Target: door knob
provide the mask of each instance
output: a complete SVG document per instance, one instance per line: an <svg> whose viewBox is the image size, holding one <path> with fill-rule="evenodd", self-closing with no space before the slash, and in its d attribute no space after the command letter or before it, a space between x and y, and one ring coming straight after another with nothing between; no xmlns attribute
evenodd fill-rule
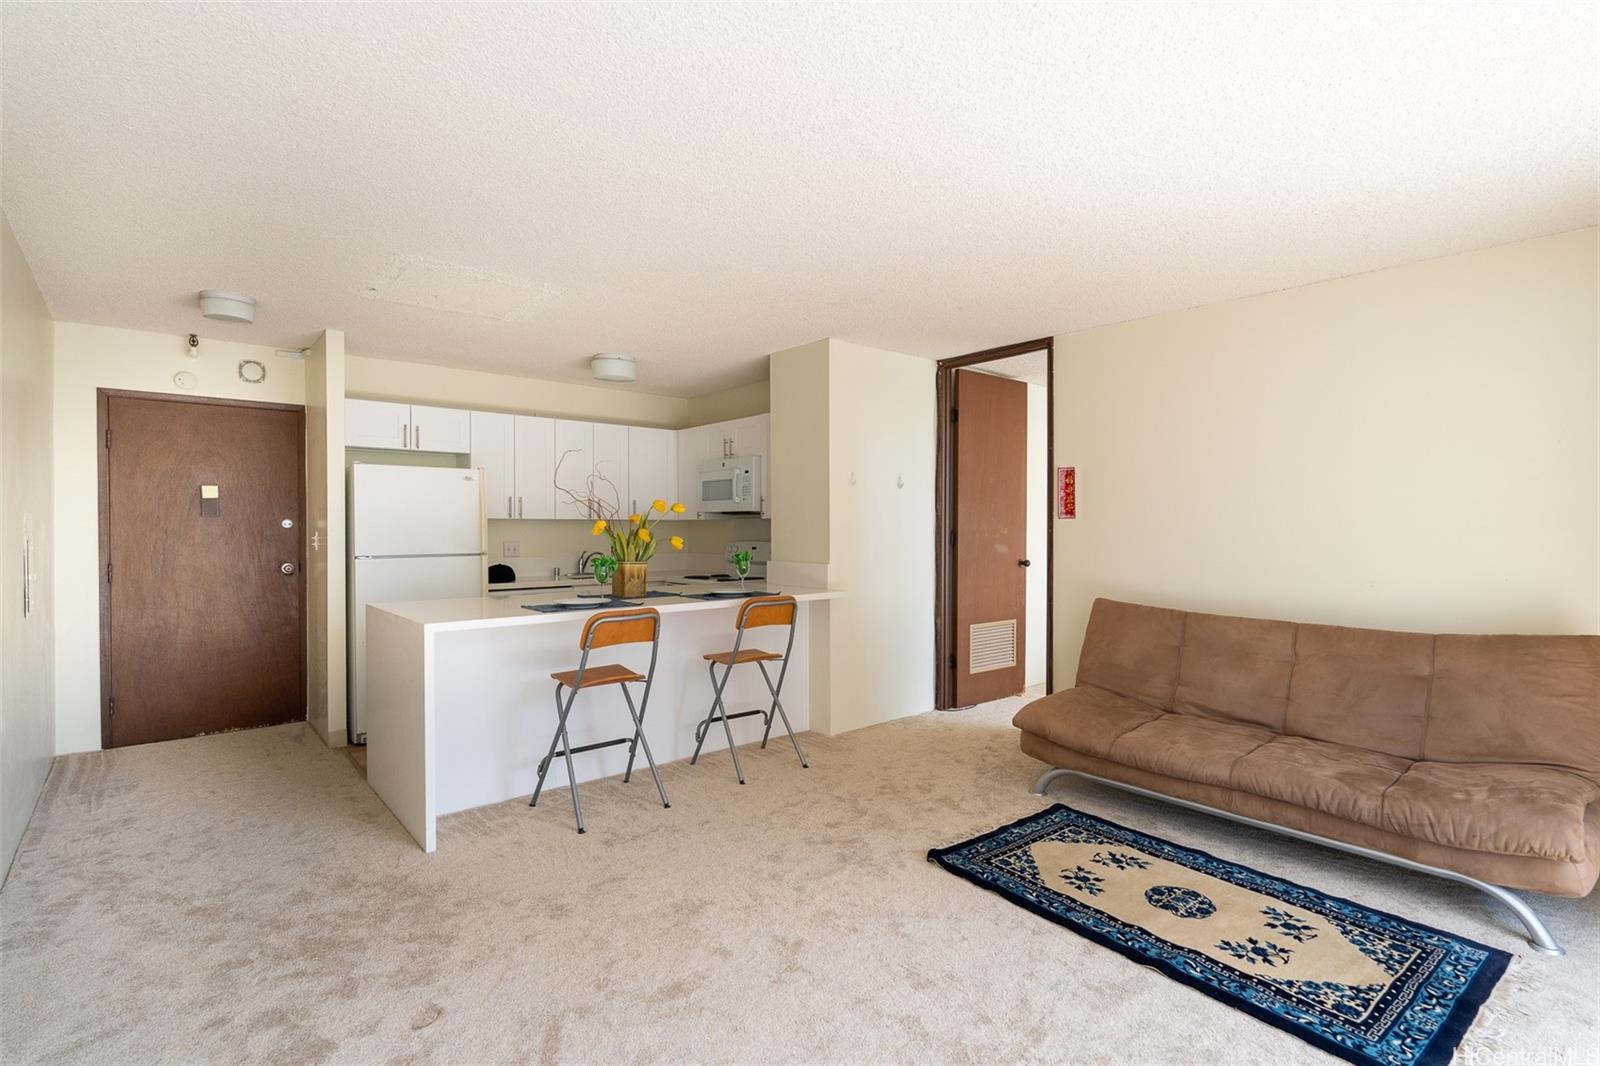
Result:
<svg viewBox="0 0 1600 1066"><path fill-rule="evenodd" d="M295 565L291 562L283 562L279 568L282 574L291 575L295 573Z"/></svg>
<svg viewBox="0 0 1600 1066"><path fill-rule="evenodd" d="M1025 568L1031 566L1031 561L1028 559L1022 559L1018 560L1018 566Z"/></svg>

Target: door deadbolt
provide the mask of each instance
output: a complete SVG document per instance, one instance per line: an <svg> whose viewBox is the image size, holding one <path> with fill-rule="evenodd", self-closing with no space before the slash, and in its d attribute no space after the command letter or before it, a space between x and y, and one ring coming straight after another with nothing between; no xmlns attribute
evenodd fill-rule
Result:
<svg viewBox="0 0 1600 1066"><path fill-rule="evenodd" d="M293 519L286 518L281 520L281 526L285 529L292 529L294 525Z"/></svg>
<svg viewBox="0 0 1600 1066"><path fill-rule="evenodd" d="M291 575L295 573L295 565L290 562L285 562L280 565L280 571L286 575Z"/></svg>

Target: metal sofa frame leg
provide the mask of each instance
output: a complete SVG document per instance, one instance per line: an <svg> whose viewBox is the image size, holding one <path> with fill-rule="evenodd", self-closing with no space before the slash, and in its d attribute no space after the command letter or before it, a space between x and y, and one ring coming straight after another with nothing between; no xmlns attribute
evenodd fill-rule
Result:
<svg viewBox="0 0 1600 1066"><path fill-rule="evenodd" d="M1359 856L1468 885L1493 897L1510 908L1525 926L1529 943L1536 951L1553 956L1565 955L1565 951L1553 937L1543 922L1524 900L1506 888L1451 871L1359 846L1274 824L1077 770L1054 768L1041 775L1032 788L1033 794L1043 796L1053 782L1063 777L1075 777L1113 788Z"/></svg>

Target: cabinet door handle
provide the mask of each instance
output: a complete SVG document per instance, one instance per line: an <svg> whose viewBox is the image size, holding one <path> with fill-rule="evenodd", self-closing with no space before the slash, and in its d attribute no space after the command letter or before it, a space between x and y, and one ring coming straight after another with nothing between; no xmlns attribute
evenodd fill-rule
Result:
<svg viewBox="0 0 1600 1066"><path fill-rule="evenodd" d="M507 516L508 518L515 514L512 503L512 496L508 494L507 503Z"/></svg>
<svg viewBox="0 0 1600 1066"><path fill-rule="evenodd" d="M517 498L517 505L516 514L518 518L523 518L523 498L519 495Z"/></svg>
<svg viewBox="0 0 1600 1066"><path fill-rule="evenodd" d="M409 448L409 435L410 427L408 423L402 426L402 449Z"/></svg>
<svg viewBox="0 0 1600 1066"><path fill-rule="evenodd" d="M420 426L413 426L412 433L412 442L415 449L420 450Z"/></svg>

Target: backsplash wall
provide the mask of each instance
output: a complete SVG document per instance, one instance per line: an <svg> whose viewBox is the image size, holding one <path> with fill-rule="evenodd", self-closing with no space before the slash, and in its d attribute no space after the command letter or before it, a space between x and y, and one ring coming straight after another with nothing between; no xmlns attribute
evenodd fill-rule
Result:
<svg viewBox="0 0 1600 1066"><path fill-rule="evenodd" d="M550 565L570 566L581 552L602 549L605 539L592 535L592 522L585 520L492 520L488 522L488 562L504 562L516 569L521 579L548 575ZM680 535L687 541L682 554L665 545L659 549L654 564L675 570L723 569L722 554L725 544L737 540L770 540L770 520L755 518L737 519L670 521L659 526L665 536ZM518 541L519 558L503 559L503 542Z"/></svg>

